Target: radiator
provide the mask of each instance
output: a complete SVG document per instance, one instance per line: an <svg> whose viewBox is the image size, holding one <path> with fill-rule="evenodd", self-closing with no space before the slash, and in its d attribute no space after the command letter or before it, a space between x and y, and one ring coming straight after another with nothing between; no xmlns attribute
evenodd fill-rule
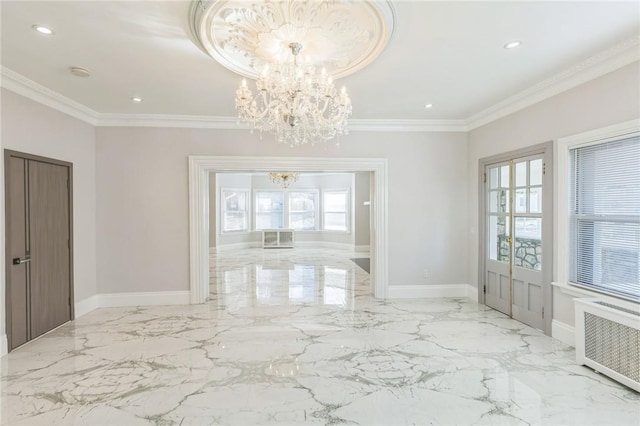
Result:
<svg viewBox="0 0 640 426"><path fill-rule="evenodd" d="M575 325L576 347L576 361L580 364L588 366L635 390L640 392L640 310L629 309L604 302L597 299L575 299Z"/></svg>

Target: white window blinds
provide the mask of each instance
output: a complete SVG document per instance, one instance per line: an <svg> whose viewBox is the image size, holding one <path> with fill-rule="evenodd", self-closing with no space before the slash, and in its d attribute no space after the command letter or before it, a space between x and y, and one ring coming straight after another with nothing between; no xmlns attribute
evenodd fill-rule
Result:
<svg viewBox="0 0 640 426"><path fill-rule="evenodd" d="M634 299L640 299L640 135L573 149L570 152L571 163L570 214L571 237L570 258L571 263L570 282L594 288L599 291Z"/></svg>

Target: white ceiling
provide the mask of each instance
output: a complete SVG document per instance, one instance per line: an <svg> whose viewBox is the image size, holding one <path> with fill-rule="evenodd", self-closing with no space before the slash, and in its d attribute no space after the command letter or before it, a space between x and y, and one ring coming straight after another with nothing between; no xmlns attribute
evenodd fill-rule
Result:
<svg viewBox="0 0 640 426"><path fill-rule="evenodd" d="M472 2L392 1L396 14L395 31L387 47L373 63L361 71L337 82L347 86L354 105L353 119L463 120L617 45L640 35L640 6L638 1L493 2L477 1ZM2 66L101 114L156 114L235 117L234 96L240 77L220 65L196 47L189 35L188 1L68 1L1 1ZM70 66L82 66L92 71L89 78L73 77L68 70ZM33 23L48 26L56 32L55 36L44 36L32 30ZM522 40L522 47L506 51L502 45L514 39ZM129 100L134 95L145 99L137 105ZM434 103L434 108L424 109L424 103Z"/></svg>

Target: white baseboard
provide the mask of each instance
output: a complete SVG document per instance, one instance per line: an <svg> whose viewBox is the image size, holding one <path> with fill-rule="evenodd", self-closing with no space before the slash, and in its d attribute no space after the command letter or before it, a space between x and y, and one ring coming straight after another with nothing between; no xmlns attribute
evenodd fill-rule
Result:
<svg viewBox="0 0 640 426"><path fill-rule="evenodd" d="M370 252L370 245L355 245L354 250L357 252Z"/></svg>
<svg viewBox="0 0 640 426"><path fill-rule="evenodd" d="M396 299L407 298L411 299L420 298L434 298L457 297L469 297L470 289L476 290L475 287L472 287L467 284L445 284L443 285L390 285L387 290L387 298L392 299Z"/></svg>
<svg viewBox="0 0 640 426"><path fill-rule="evenodd" d="M99 295L95 295L75 303L74 309L75 317L76 319L98 308L99 306Z"/></svg>
<svg viewBox="0 0 640 426"><path fill-rule="evenodd" d="M160 292L141 292L117 293L99 294L99 307L145 306L158 305L169 305L190 304L190 291L162 291Z"/></svg>
<svg viewBox="0 0 640 426"><path fill-rule="evenodd" d="M98 308L133 306L167 305L190 304L190 291L164 291L162 292L143 292L117 293L97 294L81 301L75 304L75 318L78 318Z"/></svg>
<svg viewBox="0 0 640 426"><path fill-rule="evenodd" d="M575 334L574 327L554 319L552 321L552 337L563 342L564 343L573 347L575 347Z"/></svg>
<svg viewBox="0 0 640 426"><path fill-rule="evenodd" d="M351 244L347 243L332 242L322 241L295 241L294 244L295 247L304 248L322 248L344 250L353 251L355 247Z"/></svg>
<svg viewBox="0 0 640 426"><path fill-rule="evenodd" d="M2 334L1 336L0 334L0 357L4 356L5 355L8 353L8 343L7 336L6 334Z"/></svg>
<svg viewBox="0 0 640 426"><path fill-rule="evenodd" d="M215 247L210 247L210 253L214 253L223 251L236 250L252 248L256 248L263 247L259 241L254 241L252 242L231 243L229 244L219 244Z"/></svg>
<svg viewBox="0 0 640 426"><path fill-rule="evenodd" d="M467 298L477 303L479 299L478 294L478 288L471 285L467 285Z"/></svg>

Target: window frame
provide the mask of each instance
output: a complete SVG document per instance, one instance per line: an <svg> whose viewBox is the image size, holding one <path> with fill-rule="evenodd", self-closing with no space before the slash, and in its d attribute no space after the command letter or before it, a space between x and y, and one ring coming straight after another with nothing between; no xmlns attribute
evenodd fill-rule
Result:
<svg viewBox="0 0 640 426"><path fill-rule="evenodd" d="M220 203L220 216L219 220L220 226L220 234L222 235L246 233L251 232L252 225L251 222L252 202L251 197L251 188L221 187L219 195ZM246 228L242 230L226 230L225 228L226 204L224 200L224 192L244 192L246 197L246 207L245 211L246 217Z"/></svg>
<svg viewBox="0 0 640 426"><path fill-rule="evenodd" d="M351 207L353 201L351 197L351 192L350 188L328 188L322 190L321 201L321 227L320 229L324 232L328 232L343 233L347 234L351 233ZM346 229L344 230L340 230L326 229L326 222L325 217L326 213L342 213L344 212L332 211L327 211L325 207L325 195L332 193L346 193L345 212L344 210Z"/></svg>
<svg viewBox="0 0 640 426"><path fill-rule="evenodd" d="M557 231L554 235L557 256L556 261L556 278L554 285L559 286L563 293L566 285L586 294L591 294L595 296L604 295L615 300L623 300L638 303L640 298L638 299L604 289L573 282L570 280L572 264L572 247L574 243L572 239L571 216L571 208L570 203L572 198L571 177L571 150L615 141L631 137L640 136L640 119L636 119L614 125L568 137L558 139L556 145L556 185L554 226Z"/></svg>

